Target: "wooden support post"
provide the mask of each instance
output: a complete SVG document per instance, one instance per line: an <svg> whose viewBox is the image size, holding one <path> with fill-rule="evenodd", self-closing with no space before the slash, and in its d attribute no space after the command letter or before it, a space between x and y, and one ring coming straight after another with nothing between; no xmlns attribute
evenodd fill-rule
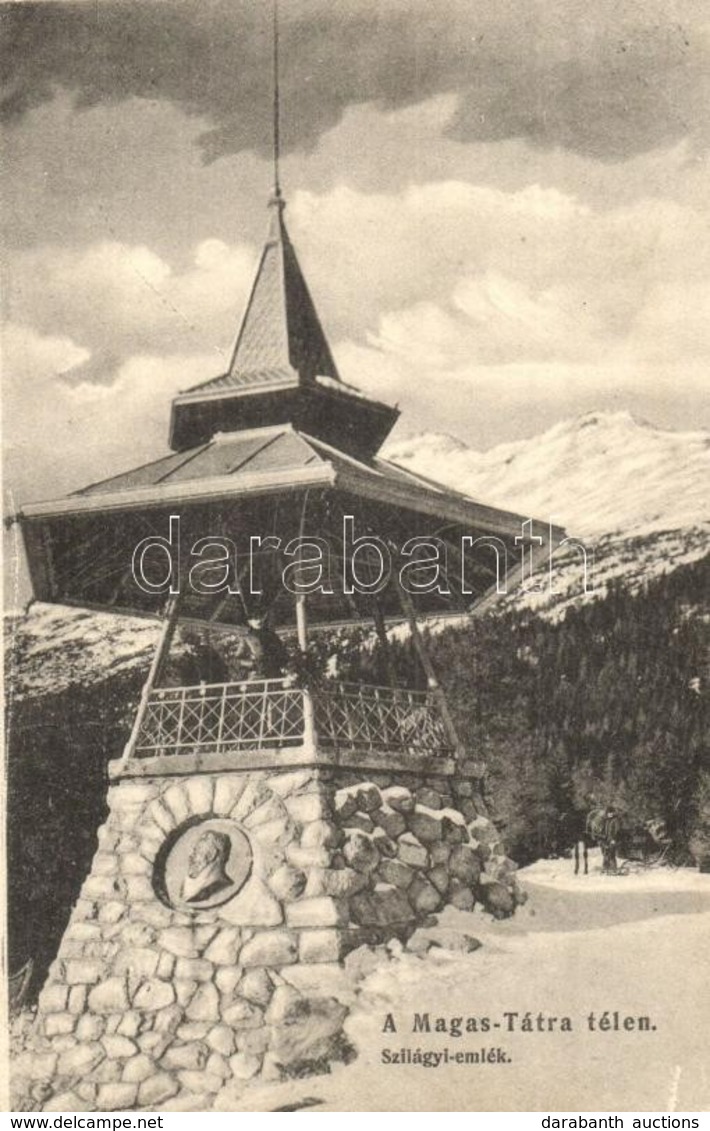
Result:
<svg viewBox="0 0 710 1131"><path fill-rule="evenodd" d="M427 684L437 701L447 735L457 757L464 757L465 749L459 737L449 709L445 694L439 682L432 662L417 623L414 607L410 596L401 585L397 576L395 579L401 605L407 619L415 646L427 679Z"/></svg>
<svg viewBox="0 0 710 1131"><path fill-rule="evenodd" d="M304 746L311 751L315 752L317 741L314 710L311 688L307 685L302 688L304 719ZM298 647L303 657L304 667L307 662L308 636L307 610L305 593L299 593L296 597L295 607ZM299 527L299 540L303 543L308 500L308 492L306 491L303 502ZM300 581L300 571L298 575Z"/></svg>
<svg viewBox="0 0 710 1131"><path fill-rule="evenodd" d="M124 749L123 756L124 761L133 755L148 706L151 693L159 680L171 645L178 622L179 594L173 594L167 602L162 629L149 671L142 689L140 700L129 739Z"/></svg>
<svg viewBox="0 0 710 1131"><path fill-rule="evenodd" d="M311 688L307 684L302 687L304 720L304 745L308 750L315 752L317 742L313 701ZM299 594L296 598L296 614L298 646L305 660L307 653L308 638L307 633L307 620L306 599L304 594Z"/></svg>
<svg viewBox="0 0 710 1131"><path fill-rule="evenodd" d="M307 631L307 621L306 594L299 592L296 598L296 617L298 645L301 652L305 655L308 646ZM303 545L308 502L308 491L306 491L303 498L299 526L299 553L298 558L299 570L297 575L300 586L301 576L300 567L302 563L300 549Z"/></svg>
<svg viewBox="0 0 710 1131"><path fill-rule="evenodd" d="M296 614L297 636L299 649L304 655L307 651L308 644L306 599L304 594L299 594L296 598Z"/></svg>
<svg viewBox="0 0 710 1131"><path fill-rule="evenodd" d="M394 690L398 685L397 675L392 655L391 645L387 634L385 620L379 603L375 598L373 609L373 617L378 639L383 651L389 684Z"/></svg>

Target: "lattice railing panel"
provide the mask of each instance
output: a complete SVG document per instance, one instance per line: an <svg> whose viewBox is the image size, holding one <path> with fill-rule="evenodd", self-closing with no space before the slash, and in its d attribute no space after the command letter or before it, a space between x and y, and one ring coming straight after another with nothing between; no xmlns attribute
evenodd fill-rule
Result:
<svg viewBox="0 0 710 1131"><path fill-rule="evenodd" d="M304 727L303 691L286 685L280 679L179 688L159 689L152 692L136 744L136 756L145 757L168 753L238 750L300 745L303 741Z"/></svg>
<svg viewBox="0 0 710 1131"><path fill-rule="evenodd" d="M337 684L331 689L320 689L314 695L315 727L319 743L330 746L364 748L371 750L446 752L450 749L444 725L435 696L431 693L353 684Z"/></svg>
<svg viewBox="0 0 710 1131"><path fill-rule="evenodd" d="M152 691L136 743L135 754L139 757L204 751L223 752L301 746L308 741L327 749L359 749L374 753L386 751L448 753L451 748L434 693L354 684L326 684L310 690L290 686L282 679L176 688L159 689ZM312 702L313 734L307 735L308 699Z"/></svg>

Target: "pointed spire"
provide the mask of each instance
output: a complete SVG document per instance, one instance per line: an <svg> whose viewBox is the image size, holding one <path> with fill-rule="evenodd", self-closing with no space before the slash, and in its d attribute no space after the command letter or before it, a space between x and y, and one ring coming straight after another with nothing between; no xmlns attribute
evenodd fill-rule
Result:
<svg viewBox="0 0 710 1131"><path fill-rule="evenodd" d="M268 233L228 370L224 375L192 387L188 391L251 387L281 381L291 383L298 381L312 382L319 375L340 382L340 377L284 222L285 202L281 196L273 196L268 204L271 213Z"/></svg>
<svg viewBox="0 0 710 1131"><path fill-rule="evenodd" d="M399 411L364 396L342 382L284 222L285 203L280 184L280 108L278 0L273 0L273 190L269 201L270 219L268 233L227 372L188 388L174 398L171 417L170 445L177 451L207 440L217 432L287 421L327 442L341 443L347 450L374 453L393 426Z"/></svg>

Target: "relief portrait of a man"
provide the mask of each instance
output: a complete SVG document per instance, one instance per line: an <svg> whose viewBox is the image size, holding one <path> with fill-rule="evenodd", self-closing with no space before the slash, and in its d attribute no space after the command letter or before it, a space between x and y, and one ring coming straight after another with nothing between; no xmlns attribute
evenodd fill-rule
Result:
<svg viewBox="0 0 710 1131"><path fill-rule="evenodd" d="M182 887L182 898L188 903L199 903L209 899L234 883L226 869L231 850L230 838L226 833L208 829L195 843L190 853L186 875Z"/></svg>

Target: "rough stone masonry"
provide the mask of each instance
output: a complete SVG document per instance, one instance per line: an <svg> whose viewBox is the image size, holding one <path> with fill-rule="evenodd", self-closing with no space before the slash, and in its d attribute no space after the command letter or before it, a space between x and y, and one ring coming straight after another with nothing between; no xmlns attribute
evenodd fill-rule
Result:
<svg viewBox="0 0 710 1131"><path fill-rule="evenodd" d="M196 1093L207 1101L229 1083L319 1069L351 1052L341 1030L348 1008L338 997L341 959L359 945L406 938L448 902L466 911L478 903L500 918L513 912L517 898L513 864L505 856L495 827L483 813L473 779L378 773L321 768L275 771L240 771L120 780L109 789L109 817L98 833L98 849L40 998L32 1047L17 1060L14 1075L17 1108L37 1110L150 1109ZM180 836L210 821L235 830L250 854L248 876L236 893L218 906L172 906L164 877L166 845L180 845Z"/></svg>

